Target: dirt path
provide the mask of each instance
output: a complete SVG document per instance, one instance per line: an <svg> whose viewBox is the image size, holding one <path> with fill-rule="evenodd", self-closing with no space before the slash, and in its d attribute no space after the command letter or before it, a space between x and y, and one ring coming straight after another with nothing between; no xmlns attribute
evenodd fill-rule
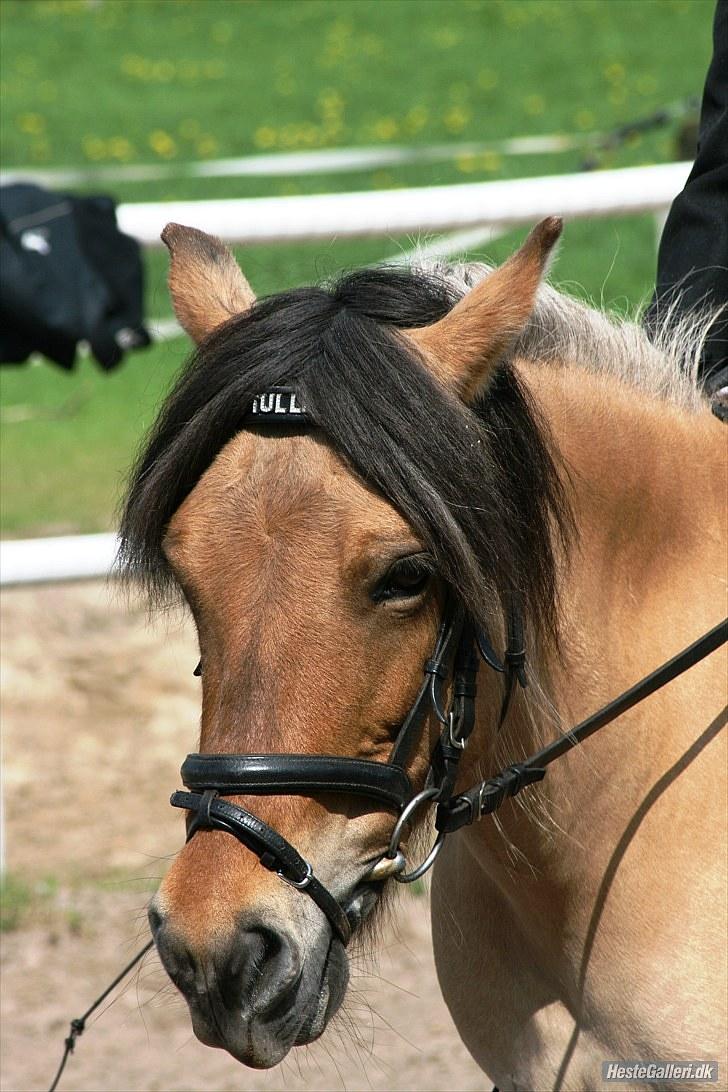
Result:
<svg viewBox="0 0 728 1092"><path fill-rule="evenodd" d="M183 755L196 744L199 684L191 675L197 658L194 634L176 619L147 627L144 612L114 600L101 583L7 592L3 597L2 658L3 710L3 763L6 792L6 862L9 874L23 881L32 894L18 928L2 935L2 1007L0 1087L7 1092L46 1089L57 1066L69 1018L80 1014L147 937L144 904L181 838L180 820L167 803ZM292 1054L284 1064L264 1074L248 1070L223 1053L201 1046L192 1035L186 1009L153 954L102 1018L90 1024L60 1086L64 1092L131 1092L135 1090L320 1090L482 1090L489 1084L462 1046L439 993L432 960L426 897L405 894L375 963L355 966L346 1008L319 1043Z"/></svg>

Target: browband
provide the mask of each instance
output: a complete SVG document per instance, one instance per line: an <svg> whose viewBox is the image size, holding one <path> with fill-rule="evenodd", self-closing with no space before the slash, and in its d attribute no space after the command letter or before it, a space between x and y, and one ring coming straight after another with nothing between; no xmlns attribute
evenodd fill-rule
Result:
<svg viewBox="0 0 728 1092"><path fill-rule="evenodd" d="M288 386L273 386L257 394L240 422L243 427L267 427L298 428L315 424L296 389Z"/></svg>

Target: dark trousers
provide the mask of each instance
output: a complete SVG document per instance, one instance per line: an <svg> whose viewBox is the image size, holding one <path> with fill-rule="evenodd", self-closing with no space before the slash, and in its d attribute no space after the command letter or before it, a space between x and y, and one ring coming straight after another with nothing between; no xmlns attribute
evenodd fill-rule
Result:
<svg viewBox="0 0 728 1092"><path fill-rule="evenodd" d="M694 165L684 189L674 200L666 222L659 249L655 294L644 319L647 329L653 328L677 298L677 319L696 309L728 307L728 0L717 0L713 36L714 50L705 85L701 111L697 154ZM728 383L728 316L726 312L712 327L701 362L700 380L709 394Z"/></svg>

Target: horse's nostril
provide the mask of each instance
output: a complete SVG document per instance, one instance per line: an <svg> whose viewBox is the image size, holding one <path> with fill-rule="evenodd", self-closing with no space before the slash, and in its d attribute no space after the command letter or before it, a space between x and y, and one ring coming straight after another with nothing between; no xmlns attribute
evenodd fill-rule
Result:
<svg viewBox="0 0 728 1092"><path fill-rule="evenodd" d="M301 963L296 950L286 936L261 926L255 929L245 929L237 933L227 951L218 953L215 959L218 986L225 1005L230 1008L249 1006L257 1014L262 1014L282 1003L288 1003L300 977Z"/></svg>
<svg viewBox="0 0 728 1092"><path fill-rule="evenodd" d="M152 902L148 909L148 920L152 934L155 939L164 922L164 917Z"/></svg>

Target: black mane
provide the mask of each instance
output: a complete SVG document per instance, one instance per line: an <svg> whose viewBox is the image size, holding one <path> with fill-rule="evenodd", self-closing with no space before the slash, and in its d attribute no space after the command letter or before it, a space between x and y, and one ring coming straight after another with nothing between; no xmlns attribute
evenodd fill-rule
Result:
<svg viewBox="0 0 728 1092"><path fill-rule="evenodd" d="M458 298L445 279L421 272L381 268L350 273L329 288L302 288L266 298L216 331L194 354L165 404L134 469L122 517L120 562L127 576L141 580L153 597L162 597L175 586L160 545L169 520L220 451L239 429L242 417L258 392L274 385L295 386L312 416L353 471L381 492L419 534L436 561L438 571L482 623L492 618L507 590L519 591L529 620L543 631L556 633L555 543L569 531L568 507L544 426L508 361L503 362L489 388L472 412L443 392L393 329L427 325L442 317Z"/></svg>

